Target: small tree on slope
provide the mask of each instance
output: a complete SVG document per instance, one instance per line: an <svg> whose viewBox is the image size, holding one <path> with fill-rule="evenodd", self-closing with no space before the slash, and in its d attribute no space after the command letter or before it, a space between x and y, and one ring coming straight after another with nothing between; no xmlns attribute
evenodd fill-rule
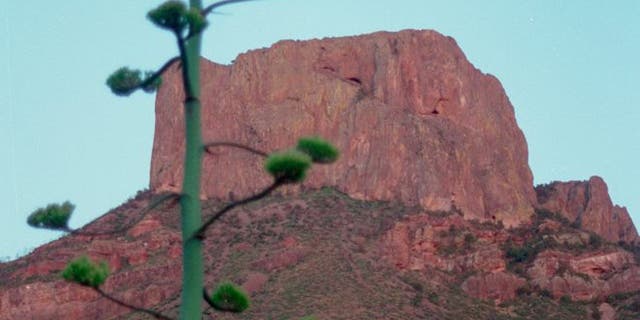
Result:
<svg viewBox="0 0 640 320"><path fill-rule="evenodd" d="M241 312L249 306L248 297L235 285L228 283L220 284L211 295L204 286L204 273L202 244L208 227L233 208L262 198L284 184L301 182L312 163L328 164L338 159L338 151L329 143L317 137L302 138L293 149L283 152L268 154L251 147L229 142L203 142L201 134L200 69L201 34L207 25L206 17L221 6L250 0L223 0L204 7L201 0L190 0L188 5L180 1L171 0L150 11L147 16L155 25L172 33L176 39L179 55L169 60L155 72L143 72L122 67L108 77L107 84L116 95L127 96L139 89L153 93L161 83L161 74L174 63L180 63L184 91L185 147L182 193L178 194L162 194L155 198L140 214L138 220L120 228L105 233L116 233L127 229L143 218L145 214L167 200L178 199L181 207L181 225L183 252L182 288L179 318L185 320L201 319L202 301L217 310L229 312ZM201 214L200 187L202 158L210 149L216 147L232 147L253 153L265 159L265 169L273 178L273 183L257 194L228 204L204 221ZM83 256L69 262L62 275L65 279L93 289L101 295L117 304L163 319L172 319L154 310L131 305L112 296L100 288L110 274L106 263L96 263ZM68 222L74 207L70 202L51 204L32 213L27 222L33 227L65 231L75 234L97 234L69 228Z"/></svg>

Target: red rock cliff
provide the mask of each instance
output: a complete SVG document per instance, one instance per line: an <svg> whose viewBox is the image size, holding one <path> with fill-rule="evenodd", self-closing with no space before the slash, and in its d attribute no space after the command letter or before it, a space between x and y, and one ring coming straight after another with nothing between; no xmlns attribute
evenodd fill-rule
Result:
<svg viewBox="0 0 640 320"><path fill-rule="evenodd" d="M558 212L583 229L592 231L609 241L615 242L620 241L631 243L639 241L638 234L626 208L614 205L608 193L607 184L599 177L595 176L586 181L554 182L549 184L536 187L537 196L541 207L553 212Z"/></svg>
<svg viewBox="0 0 640 320"><path fill-rule="evenodd" d="M429 210L448 210L455 206L468 218L503 220L506 225L517 224L530 216L535 199L525 139L515 120L513 109L499 81L493 76L484 74L469 63L453 39L431 31L403 31L396 33L381 32L363 36L304 41L280 41L270 48L251 51L240 55L230 67L202 60L203 135L206 141L218 140L235 141L266 150L275 150L291 146L299 136L319 135L332 141L342 150L342 157L336 165L315 169L304 186L332 185L354 197L369 200L398 200L408 204L418 204ZM157 190L180 188L183 139L182 93L178 67L174 66L167 73L157 96L156 111L156 128L151 169L151 188ZM269 177L264 174L259 159L237 150L218 150L214 156L208 156L204 162L203 193L210 197L226 197L232 192L237 196L255 191L268 183Z"/></svg>

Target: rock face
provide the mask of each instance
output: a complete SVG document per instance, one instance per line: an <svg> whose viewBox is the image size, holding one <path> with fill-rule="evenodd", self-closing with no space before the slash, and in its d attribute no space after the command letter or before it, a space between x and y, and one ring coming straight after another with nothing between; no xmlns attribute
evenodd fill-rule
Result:
<svg viewBox="0 0 640 320"><path fill-rule="evenodd" d="M562 252L550 250L541 253L536 258L532 267L528 270L528 274L533 284L550 292L554 297L568 296L575 301L590 301L604 298L612 294L620 292L632 292L640 288L640 269L629 252L619 250L604 252L594 252L577 256Z"/></svg>
<svg viewBox="0 0 640 320"><path fill-rule="evenodd" d="M602 178L595 176L586 181L555 182L545 185L537 186L536 190L538 201L541 207L550 211L560 213L572 222L584 229L594 232L609 241L615 242L622 241L629 243L639 242L638 234L626 208L614 205L609 196L607 186Z"/></svg>
<svg viewBox="0 0 640 320"><path fill-rule="evenodd" d="M616 315L615 311L612 306L606 303L602 303L598 308L598 310L601 316L600 319L603 320L615 320L615 315Z"/></svg>
<svg viewBox="0 0 640 320"><path fill-rule="evenodd" d="M499 246L508 238L506 232L497 230L487 230L477 229L458 216L434 217L428 214L420 214L396 223L383 238L386 256L398 268L404 270L425 270L429 268L436 268L449 272L465 272L471 270L492 273L506 270L505 265L504 253Z"/></svg>
<svg viewBox="0 0 640 320"><path fill-rule="evenodd" d="M335 143L343 153L338 163L311 173L305 187L333 186L355 198L369 200L398 200L408 204L417 204L428 210L447 210L456 207L468 218L486 220L497 219L508 225L516 225L530 217L535 199L525 139L515 120L513 109L498 79L477 70L467 60L453 39L431 31L404 31L396 33L381 32L363 36L305 41L281 41L267 49L254 50L239 56L231 66L225 66L202 60L203 134L205 141L234 141L268 151L291 147L300 136L319 135ZM157 96L156 111L156 127L151 168L151 189L156 190L179 189L182 177L183 121L181 103L183 96L179 69L175 65L166 74ZM259 159L242 151L219 148L204 160L203 197L226 198L231 191L236 196L250 194L270 182Z"/></svg>
<svg viewBox="0 0 640 320"><path fill-rule="evenodd" d="M499 272L495 273L492 273L480 275L475 275L468 278L462 285L462 289L471 296L479 297L485 299L489 299L500 302L516 298L516 291L526 284L526 280L510 273L504 272Z"/></svg>
<svg viewBox="0 0 640 320"><path fill-rule="evenodd" d="M500 302L514 299L520 290L522 295L533 290L544 291L556 299L566 296L575 301L601 301L612 295L637 291L640 287L640 268L636 255L614 244L602 242L585 231L575 228L558 216L550 216L537 212L533 224L511 229L507 229L489 222L482 223L466 220L455 212L443 213L418 213L396 222L382 237L383 257L400 271L431 273L433 269L460 275L470 274L460 285L463 291L471 296ZM518 261L509 252L526 252L526 256L521 255Z"/></svg>

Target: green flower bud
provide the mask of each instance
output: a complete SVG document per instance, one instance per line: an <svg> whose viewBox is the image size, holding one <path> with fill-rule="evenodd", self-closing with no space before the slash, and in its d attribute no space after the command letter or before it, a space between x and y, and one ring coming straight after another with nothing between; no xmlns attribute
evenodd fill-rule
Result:
<svg viewBox="0 0 640 320"><path fill-rule="evenodd" d="M240 288L231 283L223 283L217 287L210 299L213 306L216 310L230 312L241 312L245 310L249 307L249 299L245 292Z"/></svg>
<svg viewBox="0 0 640 320"><path fill-rule="evenodd" d="M183 2L179 1L171 0L164 3L155 9L148 12L147 17L155 24L161 28L168 29L178 33L183 31L187 24L185 17L187 11L186 6Z"/></svg>
<svg viewBox="0 0 640 320"><path fill-rule="evenodd" d="M27 223L31 226L37 228L41 228L57 230L68 230L68 221L75 207L74 205L67 201L62 204L50 204L44 208L40 208L36 210L28 216Z"/></svg>
<svg viewBox="0 0 640 320"><path fill-rule="evenodd" d="M208 23L205 17L201 13L200 11L194 8L192 8L186 13L185 17L189 26L189 34L195 34L199 33L206 27Z"/></svg>
<svg viewBox="0 0 640 320"><path fill-rule="evenodd" d="M269 155L265 162L265 169L276 179L281 179L283 182L288 183L301 182L306 176L306 171L310 168L312 160L307 154L294 150L284 152L282 153L276 153Z"/></svg>
<svg viewBox="0 0 640 320"><path fill-rule="evenodd" d="M318 137L307 137L299 139L296 149L307 154L311 157L312 161L316 163L321 163L325 164L334 162L339 156L339 151L329 142L325 140Z"/></svg>
<svg viewBox="0 0 640 320"><path fill-rule="evenodd" d="M109 76L106 83L110 88L114 94L121 96L128 96L138 88L142 82L141 76L141 72L138 70L133 70L126 67L122 67Z"/></svg>
<svg viewBox="0 0 640 320"><path fill-rule="evenodd" d="M85 255L70 262L63 271L62 275L65 280L77 283L86 286L96 288L104 283L109 274L108 266L105 262L95 263L90 260Z"/></svg>

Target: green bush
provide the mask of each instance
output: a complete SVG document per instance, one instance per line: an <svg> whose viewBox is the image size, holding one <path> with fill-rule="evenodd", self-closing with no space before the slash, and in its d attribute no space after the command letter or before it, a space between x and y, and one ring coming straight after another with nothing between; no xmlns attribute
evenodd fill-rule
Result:
<svg viewBox="0 0 640 320"><path fill-rule="evenodd" d="M590 233L589 238L589 246L596 249L601 247L603 243L603 239L601 237L594 233Z"/></svg>
<svg viewBox="0 0 640 320"><path fill-rule="evenodd" d="M533 289L528 283L516 289L516 295L520 297L523 296L528 296L532 294L533 293Z"/></svg>
<svg viewBox="0 0 640 320"><path fill-rule="evenodd" d="M534 255L535 251L533 247L525 245L521 247L511 247L507 249L506 253L506 257L510 259L514 263L522 263L528 261Z"/></svg>
<svg viewBox="0 0 640 320"><path fill-rule="evenodd" d="M241 312L245 310L249 307L249 299L242 289L238 287L231 283L224 283L218 286L211 297L211 302L213 307L218 310L222 311L233 312Z"/></svg>
<svg viewBox="0 0 640 320"><path fill-rule="evenodd" d="M552 292L547 289L542 289L539 291L540 295L540 296L548 298L553 298L553 296Z"/></svg>
<svg viewBox="0 0 640 320"><path fill-rule="evenodd" d="M473 244L477 241L477 239L474 234L470 233L466 233L464 237L464 246L466 249L470 249Z"/></svg>
<svg viewBox="0 0 640 320"><path fill-rule="evenodd" d="M571 296L565 295L563 295L559 300L559 302L562 304L566 304L564 305L571 303L572 301L570 297Z"/></svg>
<svg viewBox="0 0 640 320"><path fill-rule="evenodd" d="M546 219L553 220L557 221L566 226L568 226L571 224L569 220L564 216L561 214L556 212L552 212L546 209L540 208L536 208L535 211L535 224L539 225L540 224Z"/></svg>
<svg viewBox="0 0 640 320"><path fill-rule="evenodd" d="M427 296L427 297L430 302L434 304L438 304L440 298L439 297L438 293L434 292L429 292Z"/></svg>
<svg viewBox="0 0 640 320"><path fill-rule="evenodd" d="M69 281L75 282L82 285L96 288L103 284L109 274L108 266L103 262L99 263L95 263L90 260L85 255L70 262L63 271L62 274L63 278Z"/></svg>

